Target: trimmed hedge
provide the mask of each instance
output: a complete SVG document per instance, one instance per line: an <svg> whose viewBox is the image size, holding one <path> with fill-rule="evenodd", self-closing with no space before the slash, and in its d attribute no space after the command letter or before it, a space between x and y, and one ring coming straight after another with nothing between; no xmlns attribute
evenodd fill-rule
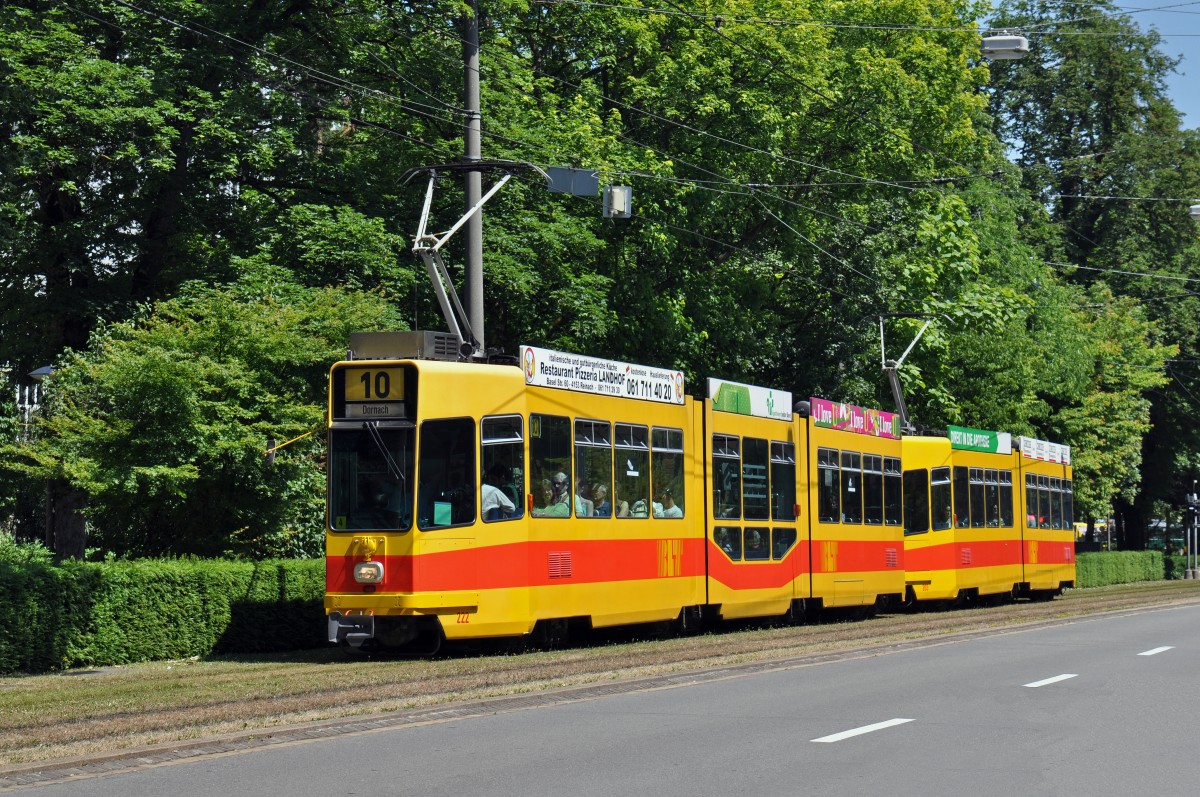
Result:
<svg viewBox="0 0 1200 797"><path fill-rule="evenodd" d="M1111 552L1078 553L1076 559L1076 587L1095 587L1116 584L1163 580L1165 576L1163 553L1159 551L1119 551Z"/></svg>
<svg viewBox="0 0 1200 797"><path fill-rule="evenodd" d="M323 602L325 579L323 559L249 563L218 560L146 560L110 563L0 562L0 673L41 672L71 667L102 666L223 653L273 652L317 648L327 644ZM1186 565L1184 556L1164 557L1159 551L1078 553L1076 585L1081 588L1181 577Z"/></svg>
<svg viewBox="0 0 1200 797"><path fill-rule="evenodd" d="M323 559L270 561L254 563L213 560L146 560L110 563L0 563L0 672L39 672L68 667L99 666L224 653L266 652L316 648L326 644L323 602L325 575Z"/></svg>
<svg viewBox="0 0 1200 797"><path fill-rule="evenodd" d="M1165 578L1168 580L1181 580L1185 578L1185 574L1188 566L1188 557L1183 555L1169 555L1164 557L1164 562Z"/></svg>

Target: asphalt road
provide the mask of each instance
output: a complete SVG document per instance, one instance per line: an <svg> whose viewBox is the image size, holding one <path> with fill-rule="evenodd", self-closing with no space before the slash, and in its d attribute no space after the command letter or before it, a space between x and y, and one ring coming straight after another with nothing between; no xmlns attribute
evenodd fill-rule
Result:
<svg viewBox="0 0 1200 797"><path fill-rule="evenodd" d="M192 797L331 795L642 795L752 794L759 795L1062 795L1193 794L1200 706L1200 606L1182 606L1095 617L1033 630L1000 630L994 635L808 665L735 673L714 680L684 675L675 686L615 694L530 708L500 702L495 713L281 744L136 768L111 774L21 788L42 797L168 795Z"/></svg>

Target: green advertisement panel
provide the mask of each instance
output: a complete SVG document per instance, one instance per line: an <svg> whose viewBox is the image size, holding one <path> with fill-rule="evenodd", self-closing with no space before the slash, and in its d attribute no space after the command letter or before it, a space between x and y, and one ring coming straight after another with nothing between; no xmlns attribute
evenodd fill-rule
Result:
<svg viewBox="0 0 1200 797"><path fill-rule="evenodd" d="M1010 454L1012 451L1011 434L950 425L947 427L952 449L967 450L988 453Z"/></svg>

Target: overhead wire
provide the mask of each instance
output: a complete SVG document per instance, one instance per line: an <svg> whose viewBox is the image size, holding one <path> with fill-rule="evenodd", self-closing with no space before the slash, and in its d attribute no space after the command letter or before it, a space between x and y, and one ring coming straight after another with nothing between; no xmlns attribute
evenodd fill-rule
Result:
<svg viewBox="0 0 1200 797"><path fill-rule="evenodd" d="M111 0L116 3L138 13L205 38L216 38L235 44L249 52L274 60L281 61L319 82L342 89L356 92L361 96L370 96L385 102L405 107L411 112L431 118L430 113L435 108L426 104L403 99L387 92L358 84L353 81L333 75L294 59L264 49L198 23L183 23L150 9L146 9L126 0ZM459 111L454 106L447 104L437 110ZM428 109L423 112L420 108Z"/></svg>
<svg viewBox="0 0 1200 797"><path fill-rule="evenodd" d="M534 72L580 92L589 91L603 101L637 114L646 116L662 124L714 139L721 143L777 159L791 162L820 171L858 179L854 181L831 183L825 182L788 184L741 182L694 164L675 154L667 153L622 133L617 136L631 144L720 179L716 184L729 186L721 189L690 178L677 178L645 173L634 173L618 170L610 172L615 176L630 175L661 181L685 183L700 189L730 195L746 195L747 190L758 191L758 200L761 205L761 189L781 187L831 187L878 184L912 191L929 190L928 185L943 185L962 180L997 177L1003 172L995 171L948 177L936 177L925 180L897 181L885 181L848 173L774 152L770 152L687 125L604 95L590 86L586 87L533 66ZM880 230L867 223L828 212L777 194L770 194L777 202L876 232ZM461 44L462 40L442 27L433 32ZM802 239L820 251L826 252L801 234ZM498 51L503 57L520 58L506 51Z"/></svg>
<svg viewBox="0 0 1200 797"><path fill-rule="evenodd" d="M157 13L149 11L124 0L114 0L129 9L200 36L231 41L266 58L280 58L301 71L327 77L324 73L300 62L276 54L201 25L193 27ZM736 245L713 238L702 233L655 220L654 222L679 232L752 256L752 252ZM359 89L374 97L399 102L403 102L388 93L362 86L344 79L323 81L342 88ZM849 294L834 290L822 285L801 272L802 278L818 287L846 298L851 298ZM372 125L383 132L410 140L415 140L384 126ZM106 20L99 20L88 14L83 15L128 33L127 29ZM527 142L491 134L495 137L510 143L528 146ZM290 93L306 94L310 98L314 96L293 87L285 87L280 90Z"/></svg>
<svg viewBox="0 0 1200 797"><path fill-rule="evenodd" d="M1062 198L1085 199L1131 201L1194 203L1196 199L1169 197L1140 197L1109 195L1069 194L1049 194L1045 196L1052 198Z"/></svg>
<svg viewBox="0 0 1200 797"><path fill-rule="evenodd" d="M438 119L428 113L413 109L412 103L380 90L358 84L353 81L331 75L311 66L279 54L268 51L228 35L196 23L190 25L179 22L154 11L143 8L125 0L113 0L119 4L136 12L203 37L215 37L228 41L267 58L281 60L319 81L341 88L357 91L363 96L371 96L393 104L398 104L401 110L435 120ZM840 265L848 267L846 263L818 245L786 223L762 203L762 197L756 194L752 194L758 204L776 221L782 224L811 246ZM425 146L432 146L428 143L381 125L365 120L358 120L365 126L370 126L383 132ZM684 228L667 225L673 229L749 254L747 250ZM95 21L124 30L110 21L101 19L80 9L71 8L75 11ZM492 136L516 145L529 146L527 142L498 135L493 133ZM1120 272L1116 270L1107 270L1116 273L1163 278L1172 278L1167 275L1144 274L1137 272ZM1046 261L1048 265L1064 267L1088 269L1090 267ZM289 86L282 91L298 91L310 98L315 96ZM455 106L442 102L443 109L455 110ZM734 185L749 188L753 185L730 183ZM446 122L451 120L441 116L440 121ZM661 117L655 117L665 122L671 122ZM782 201L788 200L778 197L771 198ZM841 217L835 217L845 221L852 221ZM885 184L891 184L884 181L876 181ZM793 202L799 207L806 207ZM865 277L861 272L854 272ZM1176 278L1192 281L1187 278ZM695 131L701 133L706 131Z"/></svg>
<svg viewBox="0 0 1200 797"><path fill-rule="evenodd" d="M883 180L847 172L780 153L772 152L700 129L605 95L591 87L582 85L534 67L534 72L579 92L588 91L595 97L614 106L686 132L711 139L718 143L733 147L751 153L764 155L774 159L842 177L853 178L856 182L845 184L850 185L862 184L887 186L909 191L922 190L917 184L925 181L895 181ZM931 178L935 181L955 180L994 175L994 171L980 175ZM438 28L434 33L462 44L462 39ZM519 58L515 54L504 51L492 51L493 56L498 53L506 57ZM628 139L632 144L654 150L649 145ZM743 186L746 184L731 180L732 185ZM671 155L674 160L685 163L683 159ZM339 0L333 1L344 6Z"/></svg>
<svg viewBox="0 0 1200 797"><path fill-rule="evenodd" d="M594 0L531 0L536 5L569 5L604 8L621 11L672 16L688 15L703 16L715 21L765 25L775 27L814 27L836 29L914 32L952 32L978 33L982 30L977 26L936 26L880 23L869 23L857 21L812 19L808 20L785 19L776 17L736 16L714 12L704 14L644 5L598 2ZM1102 12L1086 17L1052 21L1046 24L1061 24L1113 16L1117 14L1128 15L1159 11L1184 14L1200 14L1200 12L1171 11L1183 7L1200 5L1200 0L1190 0L1186 2L1150 7L1116 6L1113 13ZM1175 35L1200 35L1196 34L1170 34Z"/></svg>
<svg viewBox="0 0 1200 797"><path fill-rule="evenodd" d="M1118 269L1093 267L1083 265L1044 260L1045 264L1059 268L1078 269L1106 273L1118 274L1122 275L1175 281L1187 283L1200 283L1200 278L1143 272L1138 272Z"/></svg>
<svg viewBox="0 0 1200 797"><path fill-rule="evenodd" d="M792 82L809 92L823 99L834 107L870 126L918 149L962 168L969 173L975 170L951 157L938 152L885 125L879 123L867 116L843 104L827 93L816 88L787 70L781 69L776 63L722 31L720 25L707 26L708 31L724 40L734 47L746 53L756 60L765 63L770 70ZM669 6L684 12L688 16L695 18L692 14L679 7L673 0L661 0Z"/></svg>
<svg viewBox="0 0 1200 797"><path fill-rule="evenodd" d="M687 184L702 190L731 195L749 195L751 191L776 185L765 183L743 183L694 164L674 154L664 152L621 133L620 138L635 146L640 147L718 178L710 184L706 181L616 170L611 173L616 176L636 176L660 181ZM880 184L912 190L923 190L918 186L910 186L890 181L881 181L854 175L756 148L686 125L595 92L599 99L651 118L663 124L682 129L757 153L794 162L820 171L831 172L844 176L860 178L858 182L838 183L833 185L849 185ZM857 225L878 232L871 225L812 207L789 198L773 195L774 199L782 203L843 222ZM583 86L535 68L535 72L577 91L588 90ZM448 31L438 28L435 34L462 42ZM936 182L965 179L965 176L957 178L933 178ZM825 187L823 183L802 184L802 186ZM497 51L506 57L518 58L512 53ZM336 0L339 5L349 8ZM924 181L908 181L918 183Z"/></svg>

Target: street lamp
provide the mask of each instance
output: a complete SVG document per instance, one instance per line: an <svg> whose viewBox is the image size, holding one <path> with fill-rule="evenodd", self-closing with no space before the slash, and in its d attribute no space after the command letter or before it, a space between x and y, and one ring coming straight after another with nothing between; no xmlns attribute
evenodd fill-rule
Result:
<svg viewBox="0 0 1200 797"><path fill-rule="evenodd" d="M999 60L1015 60L1023 58L1029 51L1029 44L1026 37L1009 31L1002 31L982 39L982 55L990 61Z"/></svg>
<svg viewBox="0 0 1200 797"><path fill-rule="evenodd" d="M1192 204L1189 210L1189 214L1192 219L1200 219L1200 204Z"/></svg>

